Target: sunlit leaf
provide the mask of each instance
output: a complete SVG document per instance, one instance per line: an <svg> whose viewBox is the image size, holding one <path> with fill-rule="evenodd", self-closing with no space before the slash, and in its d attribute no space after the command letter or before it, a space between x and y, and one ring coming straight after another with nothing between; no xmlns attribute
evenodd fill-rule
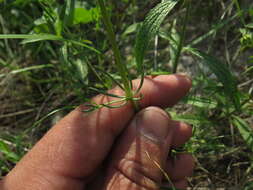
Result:
<svg viewBox="0 0 253 190"><path fill-rule="evenodd" d="M74 14L74 24L81 24L79 23L85 24L95 21L99 17L100 13L98 8L93 8L88 10L84 8L76 8Z"/></svg>
<svg viewBox="0 0 253 190"><path fill-rule="evenodd" d="M253 151L253 130L248 123L239 117L235 116L233 116L233 121L232 121L233 123L238 129L242 137L249 148Z"/></svg>
<svg viewBox="0 0 253 190"><path fill-rule="evenodd" d="M140 28L137 35L135 45L135 55L137 66L139 72L140 74L143 70L143 62L144 56L150 41L157 33L161 25L165 18L178 2L179 1L173 0L167 0L160 3L154 8L151 10L145 19Z"/></svg>

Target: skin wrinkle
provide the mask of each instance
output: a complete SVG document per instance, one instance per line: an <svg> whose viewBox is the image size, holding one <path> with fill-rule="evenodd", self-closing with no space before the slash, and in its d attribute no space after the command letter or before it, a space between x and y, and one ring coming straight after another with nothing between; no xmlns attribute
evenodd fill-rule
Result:
<svg viewBox="0 0 253 190"><path fill-rule="evenodd" d="M127 145L121 144L118 145L120 148L118 153L116 149L115 155L120 154L122 155L112 162L113 166L111 166L114 170L119 172L123 175L130 181L139 185L142 187L148 187L148 189L157 189L158 185L161 182L162 176L160 169L153 163L154 161L164 166L166 159L165 159L168 152L168 148L167 146L170 141L172 129L168 129L168 134L163 141L158 143L153 141L139 133L136 126L140 127L136 122L135 118L125 133L128 137L123 136L121 141L125 142L127 137L129 143ZM164 121L167 121L167 124L163 123L164 127L168 125L169 117L162 112L158 115L161 116ZM112 183L116 185L114 181L116 173L115 172L109 180L109 186L113 186ZM146 155L146 151L154 153L151 159ZM136 118L139 118L145 111L145 110L137 114ZM148 108L158 112L158 108L152 107ZM150 188L149 184L156 184L155 187ZM145 186L145 180L148 183Z"/></svg>
<svg viewBox="0 0 253 190"><path fill-rule="evenodd" d="M126 180L130 182L131 184L135 184L140 187L146 189L144 190L151 189L155 189L159 187L157 182L156 182L148 176L145 174L141 172L144 170L136 170L136 168L134 168L135 175L134 175L135 177L131 176L134 174L132 173L131 173L128 175L123 171L119 168L114 168L115 172L117 176L122 175L123 177L122 181ZM142 177L141 178L137 178L138 174ZM115 183L117 183L117 179L115 179Z"/></svg>
<svg viewBox="0 0 253 190"><path fill-rule="evenodd" d="M121 189L128 190L132 189L137 190L157 190L158 188L158 186L154 183L149 183L148 185L144 186L134 182L126 177L126 176L119 172L116 172L116 173L113 177L109 184L102 190L113 190L117 189L117 190Z"/></svg>
<svg viewBox="0 0 253 190"><path fill-rule="evenodd" d="M147 171L150 169L145 167L147 167L146 164L141 163L136 160L132 160L125 158L121 160L120 163L115 166L114 167L115 170L119 172L123 175L128 179L134 183L138 184L140 186L147 187L148 189L148 186L143 184L143 182L147 181L150 183L155 184L159 184L161 181L160 177L157 177L157 175L152 175L150 171Z"/></svg>
<svg viewBox="0 0 253 190"><path fill-rule="evenodd" d="M161 158L168 154L159 151L166 147L162 145L154 143L145 137L143 136L139 136L135 138L135 142L132 142L131 146L130 144L128 150L128 152L122 154L123 159L126 159L131 160L134 162L136 162L143 165L143 169L148 175L148 172L151 178L155 178L160 172L157 167L151 167L149 166L154 166L153 163L150 165L151 160L147 157L146 152L146 151L155 153L153 159L154 160L159 163L160 163L163 161L159 158ZM127 149L127 147L123 148L126 149Z"/></svg>

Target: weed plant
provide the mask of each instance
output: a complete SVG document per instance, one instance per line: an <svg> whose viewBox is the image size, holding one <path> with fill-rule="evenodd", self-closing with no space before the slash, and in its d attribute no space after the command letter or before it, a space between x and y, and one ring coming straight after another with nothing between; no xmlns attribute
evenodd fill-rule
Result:
<svg viewBox="0 0 253 190"><path fill-rule="evenodd" d="M8 1L0 0L0 83L1 87L0 96L1 100L0 113L0 176L4 176L48 129L42 126L50 126L72 109L84 102L89 102L90 108L85 112L105 107L116 109L130 101L138 112L138 102L142 97L138 96L145 75L154 75L184 72L191 76L193 81L193 88L190 94L181 101L175 108L166 110L176 119L192 124L194 131L194 135L190 142L181 149L172 151L177 154L185 150L189 151L194 155L197 165L194 175L189 181L192 187L231 188L248 190L253 188L253 162L252 158L253 144L253 97L253 3L249 0L240 1L236 0L208 0L204 1L182 0L142 1L130 0L119 1L107 0L87 1L71 0L67 1L49 0L14 0ZM91 102L90 98L99 93L118 98L116 107L114 101L98 105ZM125 96L117 96L106 91L116 85L125 91ZM141 78L139 86L134 92L132 89L132 79Z"/></svg>

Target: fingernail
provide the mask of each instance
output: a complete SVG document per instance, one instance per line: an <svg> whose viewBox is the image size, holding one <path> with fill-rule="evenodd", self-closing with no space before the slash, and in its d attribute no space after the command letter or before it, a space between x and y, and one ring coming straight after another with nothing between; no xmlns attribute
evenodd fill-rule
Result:
<svg viewBox="0 0 253 190"><path fill-rule="evenodd" d="M137 130L141 133L140 134L146 137L151 140L159 143L164 141L168 135L169 129L169 117L166 113L166 112L156 107L150 107L143 110L139 113L137 114L136 123Z"/></svg>

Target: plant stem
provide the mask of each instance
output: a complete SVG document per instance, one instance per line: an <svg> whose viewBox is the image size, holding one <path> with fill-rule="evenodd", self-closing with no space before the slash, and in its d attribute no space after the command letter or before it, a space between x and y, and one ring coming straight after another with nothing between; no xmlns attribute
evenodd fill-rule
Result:
<svg viewBox="0 0 253 190"><path fill-rule="evenodd" d="M244 26L246 25L245 21L243 17L243 12L240 7L240 5L238 1L239 0L233 0L234 3L239 13L239 16L241 21Z"/></svg>
<svg viewBox="0 0 253 190"><path fill-rule="evenodd" d="M183 45L185 40L186 26L189 16L190 8L190 2L187 2L187 5L185 17L183 23L183 27L182 31L180 35L180 38L176 54L175 59L173 63L173 71L171 72L176 73L177 71L179 59L183 48Z"/></svg>
<svg viewBox="0 0 253 190"><path fill-rule="evenodd" d="M122 80L124 88L126 95L127 98L129 98L133 105L136 111L138 110L138 105L136 101L132 100L133 96L133 94L130 83L128 78L128 74L126 66L122 61L121 54L118 45L117 45L115 32L114 32L112 24L105 6L104 0L98 0L98 3L100 7L103 21L105 25L107 32L107 36L112 46L112 48L114 55L116 65Z"/></svg>

